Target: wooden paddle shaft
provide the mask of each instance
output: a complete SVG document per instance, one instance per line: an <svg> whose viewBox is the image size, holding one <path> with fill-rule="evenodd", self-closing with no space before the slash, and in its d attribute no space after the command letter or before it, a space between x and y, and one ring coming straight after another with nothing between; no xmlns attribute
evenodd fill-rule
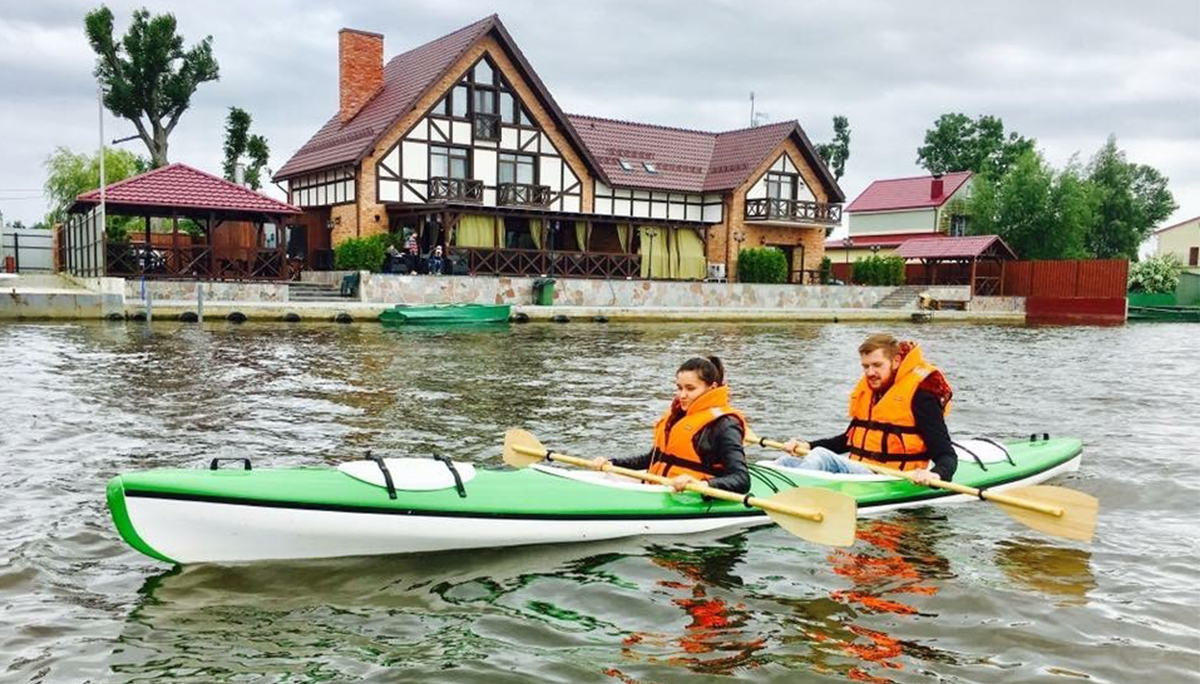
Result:
<svg viewBox="0 0 1200 684"><path fill-rule="evenodd" d="M761 509L799 517L820 523L825 517L820 511L802 509L781 505L771 501L752 497L748 497L697 482L689 482L685 488L712 498L747 504ZM521 445L513 445L511 449L527 455L545 458L586 468L595 469L593 462L584 458L551 452ZM642 480L670 486L673 479L647 472L624 468L607 463L599 470Z"/></svg>
<svg viewBox="0 0 1200 684"><path fill-rule="evenodd" d="M1008 495L998 492L984 491L957 483L936 479L930 486L944 489L975 497L1036 511L1057 517L1061 517L1065 514L1063 508ZM908 475L902 471L867 461L860 460L858 463L877 473L899 478L910 479ZM762 446L784 451L788 451L781 442L764 439L754 440Z"/></svg>

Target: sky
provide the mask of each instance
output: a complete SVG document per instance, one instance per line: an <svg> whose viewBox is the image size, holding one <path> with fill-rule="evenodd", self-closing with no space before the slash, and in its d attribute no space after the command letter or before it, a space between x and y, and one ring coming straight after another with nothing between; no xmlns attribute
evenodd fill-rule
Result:
<svg viewBox="0 0 1200 684"><path fill-rule="evenodd" d="M745 128L750 122L750 92L755 92L761 123L797 119L814 144L830 139L835 114L850 118L851 154L841 184L849 202L873 180L924 174L915 157L925 132L943 112L999 116L1008 129L1036 139L1039 150L1057 168L1076 158L1085 164L1111 134L1132 161L1156 167L1167 176L1179 208L1166 224L1200 215L1200 3L1193 0L948 2L873 0L746 2L731 0L519 0L499 2L468 0L303 2L296 0L171 2L109 0L122 35L135 8L174 13L187 46L211 34L221 80L201 85L170 140L170 159L220 174L224 120L230 106L242 107L253 116L252 132L267 136L272 152L269 168L278 169L337 109L337 31L344 26L383 33L386 59L496 12L564 111L711 131ZM83 32L83 18L96 2L0 0L0 209L6 221L36 222L46 213L44 160L57 147L94 152L99 142L94 56ZM134 134L132 124L104 113L106 139ZM148 157L143 144L136 140L122 146Z"/></svg>

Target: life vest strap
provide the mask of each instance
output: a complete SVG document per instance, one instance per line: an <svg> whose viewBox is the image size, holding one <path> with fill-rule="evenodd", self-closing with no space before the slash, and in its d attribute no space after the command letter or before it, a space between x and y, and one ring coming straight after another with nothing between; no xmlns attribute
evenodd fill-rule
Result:
<svg viewBox="0 0 1200 684"><path fill-rule="evenodd" d="M916 426L903 426L885 422L855 418L853 418L850 422L850 428L858 427L882 431L886 433L899 434L921 434Z"/></svg>
<svg viewBox="0 0 1200 684"><path fill-rule="evenodd" d="M656 462L661 462L668 466L667 471L668 475L671 467L677 467L699 472L715 477L722 474L703 462L684 459L658 450L652 460L651 465Z"/></svg>
<svg viewBox="0 0 1200 684"><path fill-rule="evenodd" d="M877 452L850 445L848 448L849 453L858 457L881 462L897 462L928 461L927 451L913 454L886 454L882 452Z"/></svg>

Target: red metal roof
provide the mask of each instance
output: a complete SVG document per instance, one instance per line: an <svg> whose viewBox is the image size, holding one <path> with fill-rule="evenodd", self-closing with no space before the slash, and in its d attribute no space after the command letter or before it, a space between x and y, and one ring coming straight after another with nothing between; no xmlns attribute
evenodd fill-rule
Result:
<svg viewBox="0 0 1200 684"><path fill-rule="evenodd" d="M299 214L300 209L250 189L180 163L175 163L108 185L105 190L105 199L107 204L199 209L219 211L279 214ZM77 196L77 203L98 204L101 192L97 189Z"/></svg>
<svg viewBox="0 0 1200 684"><path fill-rule="evenodd" d="M935 233L923 232L921 233L906 233L879 235L851 236L851 249L876 246L885 247L896 247L912 239L942 239L948 236L942 233ZM825 246L826 250L838 250L846 248L842 239L826 241Z"/></svg>
<svg viewBox="0 0 1200 684"><path fill-rule="evenodd" d="M935 176L926 176L879 180L873 182L846 208L846 212L858 212L908 209L940 206L973 175L970 171L943 174L943 189L941 193L934 195L931 190Z"/></svg>
<svg viewBox="0 0 1200 684"><path fill-rule="evenodd" d="M946 237L938 238L919 238L907 240L896 249L895 255L908 259L969 258L978 257L991 250L993 256L1000 256L1016 260L1016 255L998 235L985 235L983 236Z"/></svg>

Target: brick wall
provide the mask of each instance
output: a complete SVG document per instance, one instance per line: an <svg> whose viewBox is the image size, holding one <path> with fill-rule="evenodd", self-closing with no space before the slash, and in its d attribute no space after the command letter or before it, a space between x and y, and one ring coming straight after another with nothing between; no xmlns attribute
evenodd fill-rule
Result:
<svg viewBox="0 0 1200 684"><path fill-rule="evenodd" d="M383 82L383 35L379 34L343 28L339 33L339 116L342 123L348 122L379 89Z"/></svg>

